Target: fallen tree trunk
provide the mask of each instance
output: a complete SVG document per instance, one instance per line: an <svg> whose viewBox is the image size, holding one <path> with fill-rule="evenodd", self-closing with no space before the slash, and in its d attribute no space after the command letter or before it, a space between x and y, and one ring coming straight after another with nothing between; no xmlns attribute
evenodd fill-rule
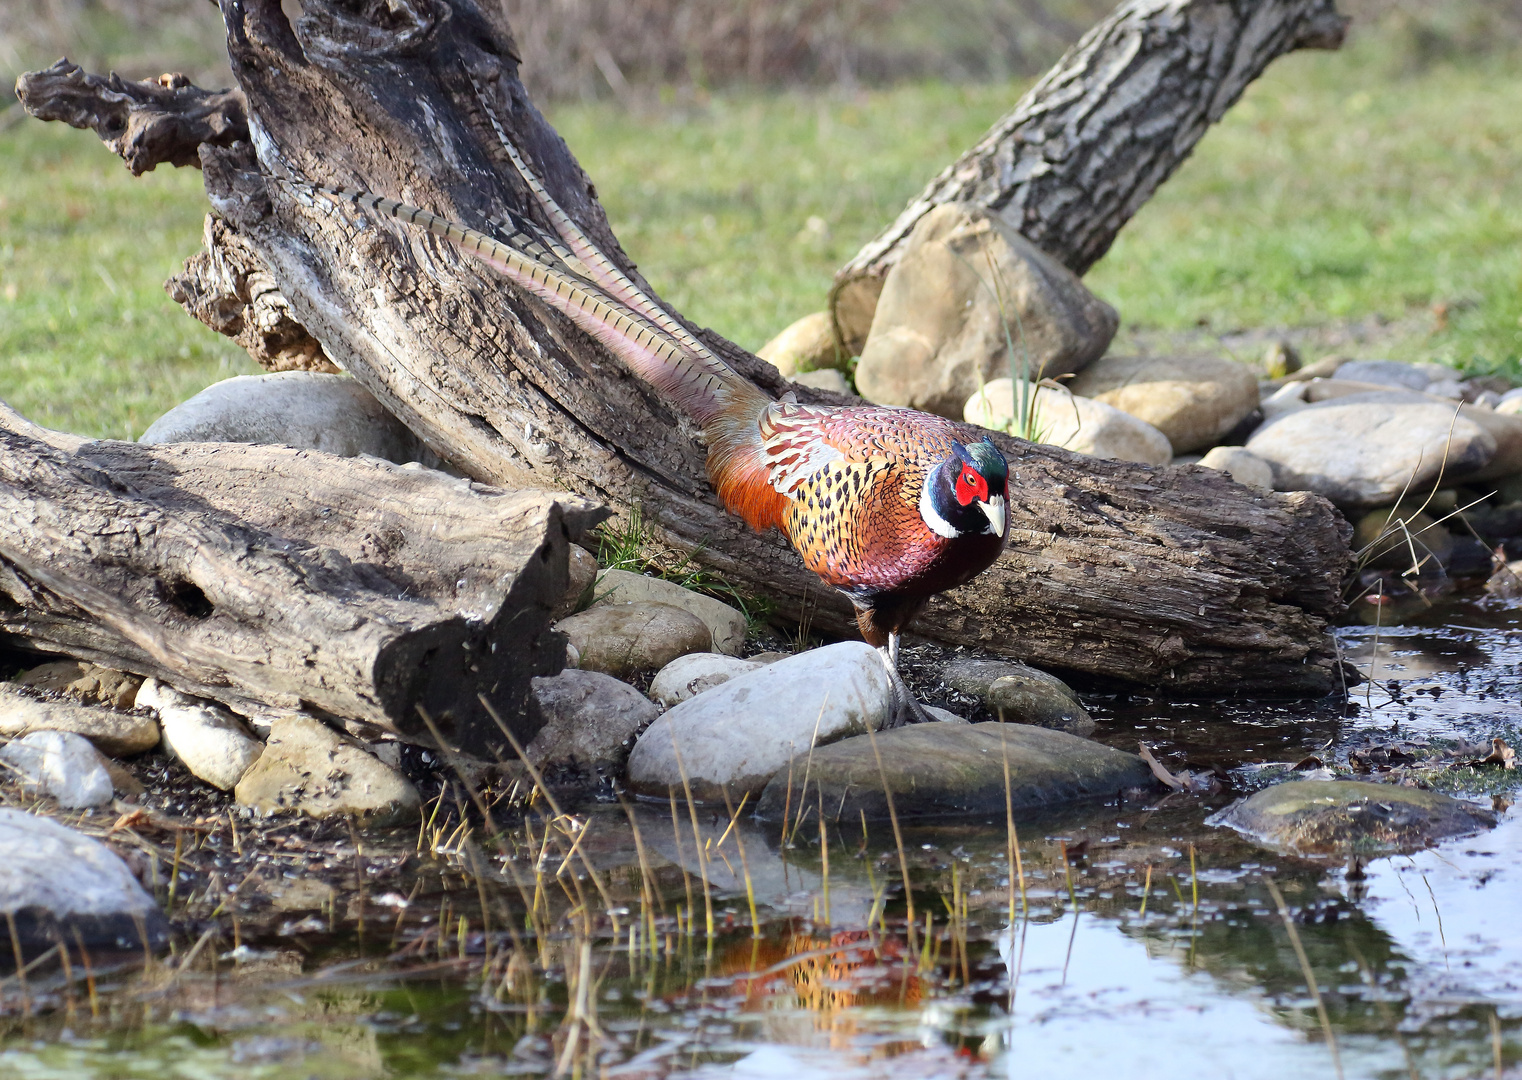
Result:
<svg viewBox="0 0 1522 1080"><path fill-rule="evenodd" d="M511 751L475 696L483 692L526 742L541 724L528 679L562 670L565 639L546 628L567 584L566 546L603 515L580 499L486 488L434 472L287 448L209 444L152 445L86 440L41 429L0 405L0 635L14 635L10 643L55 650L155 678L252 714L295 710L368 724L411 738L429 738L418 708L426 709L444 736L483 756Z"/></svg>
<svg viewBox="0 0 1522 1080"><path fill-rule="evenodd" d="M861 353L884 280L921 217L936 206L962 201L984 206L1080 276L1106 253L1121 228L1189 155L1197 142L1275 58L1295 49L1340 47L1347 20L1336 12L1334 0L1128 0L1089 32L975 145L933 179L892 224L839 271L829 300L839 336L849 355Z"/></svg>
<svg viewBox="0 0 1522 1080"><path fill-rule="evenodd" d="M511 487L567 488L620 507L640 506L657 539L689 552L739 587L771 600L778 615L827 631L852 633L850 606L806 571L780 535L756 536L719 506L706 478L701 434L594 341L549 309L446 244L349 210L311 205L270 174L377 191L477 225L510 209L534 217L534 206L507 161L473 87L474 81L560 204L632 275L584 174L561 139L526 99L508 31L469 0L421 0L384 11L313 0L293 28L276 0L223 0L231 59L253 117L252 146L201 146L207 189L227 236L257 253L297 319L339 365L354 375L440 455L471 475ZM1250 492L1209 469L1157 469L1100 460L997 436L1013 465L1012 540L993 570L932 603L915 627L921 633L1078 674L1199 692L1328 693L1342 675L1325 620L1342 609L1337 586L1348 559L1347 527L1327 503L1313 497ZM773 394L792 388L771 367L709 332L698 332L739 371ZM842 400L797 387L804 400Z"/></svg>

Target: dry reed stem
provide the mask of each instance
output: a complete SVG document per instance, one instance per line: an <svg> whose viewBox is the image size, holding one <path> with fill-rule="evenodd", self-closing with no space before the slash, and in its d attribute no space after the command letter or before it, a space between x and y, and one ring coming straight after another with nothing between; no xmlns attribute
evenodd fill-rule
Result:
<svg viewBox="0 0 1522 1080"><path fill-rule="evenodd" d="M1301 968L1306 985L1314 1003L1323 1032L1325 1041L1330 1051L1338 1080L1342 1080L1344 1075L1339 1050L1326 1008L1315 980L1314 973L1282 893L1272 878L1265 878L1265 883L1273 899Z"/></svg>
<svg viewBox="0 0 1522 1080"><path fill-rule="evenodd" d="M896 844L906 902L906 923L908 930L910 951L914 950L915 910L906 854L894 802L876 741L874 729L869 724L868 733L882 782Z"/></svg>

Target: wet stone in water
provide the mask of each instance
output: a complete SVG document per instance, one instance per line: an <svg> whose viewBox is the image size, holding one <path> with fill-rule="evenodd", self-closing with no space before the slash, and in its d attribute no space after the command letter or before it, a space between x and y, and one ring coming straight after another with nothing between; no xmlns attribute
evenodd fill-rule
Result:
<svg viewBox="0 0 1522 1080"><path fill-rule="evenodd" d="M1071 689L1057 677L1016 662L985 660L960 660L948 666L943 676L944 682L953 689L979 698L995 718L1006 722L1050 728L1085 737L1095 730L1096 725Z"/></svg>
<svg viewBox="0 0 1522 1080"><path fill-rule="evenodd" d="M1408 852L1423 849L1445 838L1475 833L1496 825L1496 816L1490 810L1437 793L1416 788L1356 781L1293 781L1274 785L1236 803L1209 819L1209 824L1229 827L1262 844L1309 854L1383 853Z"/></svg>
<svg viewBox="0 0 1522 1080"><path fill-rule="evenodd" d="M87 949L142 950L145 941L153 951L166 945L170 929L163 914L120 857L102 843L51 820L10 808L0 808L0 861L7 869L0 877L0 911L13 918L22 955L34 956L61 942L74 945L81 941Z"/></svg>
<svg viewBox="0 0 1522 1080"><path fill-rule="evenodd" d="M1141 758L1067 733L1029 726L994 722L970 725L943 723L921 724L839 742L793 759L791 800L786 769L776 774L761 796L756 813L764 819L780 819L788 802L823 800L824 805L836 807L839 820L880 820L890 817L884 782L900 819L1004 812L1006 803L1005 760L1008 764L1010 804L1017 809L1051 806L1086 798L1111 797L1124 790L1156 786ZM813 791L802 795L805 773Z"/></svg>

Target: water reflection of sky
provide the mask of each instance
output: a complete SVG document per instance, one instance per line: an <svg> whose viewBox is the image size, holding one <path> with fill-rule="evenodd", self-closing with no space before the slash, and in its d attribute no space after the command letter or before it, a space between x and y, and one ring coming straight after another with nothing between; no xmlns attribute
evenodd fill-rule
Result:
<svg viewBox="0 0 1522 1080"><path fill-rule="evenodd" d="M1511 809L1495 830L1409 856L1375 859L1350 880L1343 866L1258 853L1261 864L1224 850L1214 864L1202 854L1200 914L1192 926L1182 899L1170 910L1139 918L1138 864L1204 835L1178 825L1172 848L1141 843L1105 852L1111 877L1130 875L1130 908L1031 922L1022 932L996 931L996 952L1018 977L1012 1008L997 1007L974 1021L957 995L923 1004L915 1017L878 1014L851 1045L759 1045L731 1066L710 1066L711 1076L852 1080L857 1076L1158 1077L1334 1077L1337 1068L1279 916L1266 899L1265 875L1298 882L1290 901L1335 1033L1343 1074L1348 1077L1496 1077L1494 1039L1500 1034L1506 1077L1522 1076L1522 811ZM1229 767L1316 751L1333 761L1350 746L1385 738L1451 741L1517 733L1522 682L1522 645L1514 611L1481 604L1428 626L1348 627L1338 633L1348 660L1376 681L1353 691L1351 704L1127 701L1097 707L1105 740L1127 748L1139 736L1192 759L1212 752ZM871 1047L912 1029L922 1050L885 1061ZM979 1055L957 1054L971 1031L981 1036ZM1078 893L1086 909L1096 892L1091 879ZM1096 821L1089 835L1113 831ZM1144 838L1118 828L1130 843Z"/></svg>

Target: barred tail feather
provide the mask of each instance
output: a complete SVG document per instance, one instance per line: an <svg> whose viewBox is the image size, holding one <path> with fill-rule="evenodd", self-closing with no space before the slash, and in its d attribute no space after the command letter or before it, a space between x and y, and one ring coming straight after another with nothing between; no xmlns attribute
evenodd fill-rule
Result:
<svg viewBox="0 0 1522 1080"><path fill-rule="evenodd" d="M709 438L708 473L723 505L760 532L775 527L784 530L788 498L773 488L761 450L760 417L772 400L706 348L697 355L679 339L608 296L598 286L586 281L530 237L514 235L524 250L411 205L361 191L290 181L293 185L335 201L361 207L424 230L459 247L554 307L615 353L633 371L699 423Z"/></svg>
<svg viewBox="0 0 1522 1080"><path fill-rule="evenodd" d="M572 321L615 353L638 375L706 428L735 397L732 387L740 387L740 395L761 393L713 355L694 356L670 336L591 285L568 272L480 232L410 205L357 190L302 184L329 199L362 207L424 230L456 245L568 316Z"/></svg>
<svg viewBox="0 0 1522 1080"><path fill-rule="evenodd" d="M696 355L717 359L709 348L696 339L684 326L638 287L623 271L603 254L549 193L510 139L490 103L484 88L467 69L479 102L513 165L567 247L563 249L556 247L556 252L566 263L584 265L594 281L611 296L623 302Z"/></svg>

